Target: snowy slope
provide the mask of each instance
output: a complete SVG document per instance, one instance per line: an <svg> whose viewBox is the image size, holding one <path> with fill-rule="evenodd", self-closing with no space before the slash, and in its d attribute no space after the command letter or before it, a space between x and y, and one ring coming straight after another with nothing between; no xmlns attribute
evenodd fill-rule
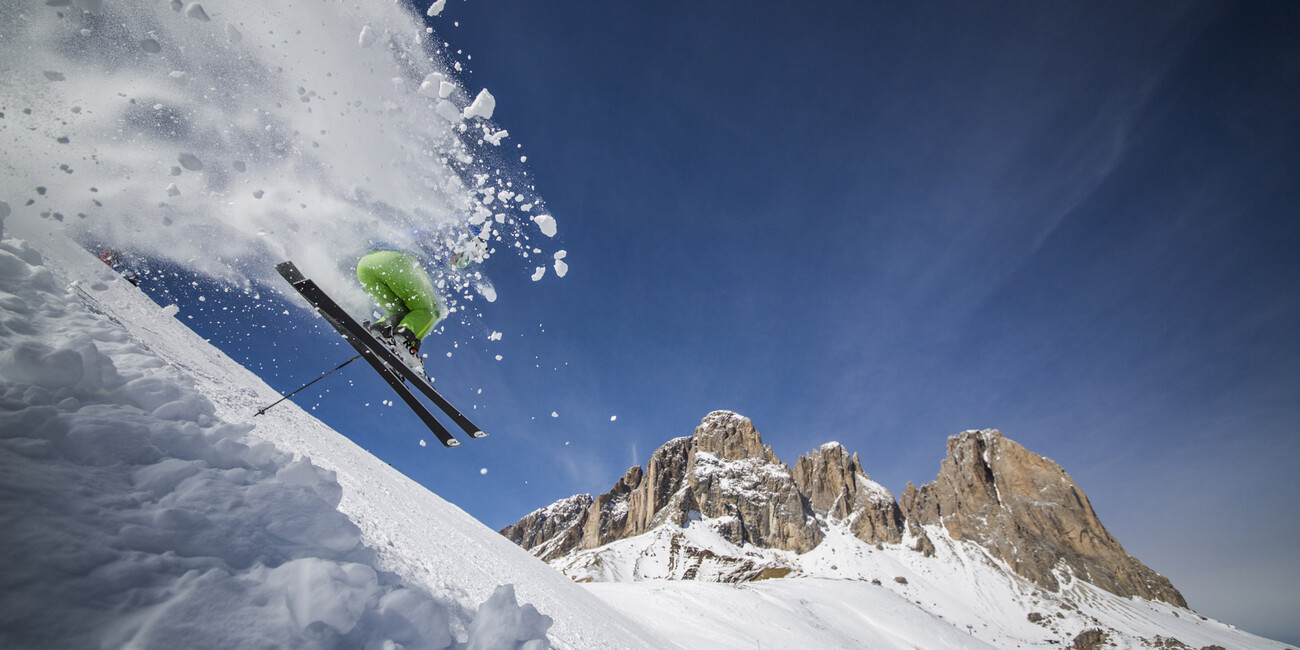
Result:
<svg viewBox="0 0 1300 650"><path fill-rule="evenodd" d="M455 639L474 647L513 648L525 640L546 638L561 648L625 648L670 646L450 504L438 498L289 403L253 420L251 405L273 401L277 393L208 344L105 266L64 238L32 232L42 252L9 238L0 250L0 487L5 553L0 559L0 647L245 647L249 644L302 647L357 647L393 640L407 647L443 648ZM511 583L526 606L517 606L509 590L493 591Z"/></svg>
<svg viewBox="0 0 1300 650"><path fill-rule="evenodd" d="M940 526L925 528L936 548L930 559L904 545L867 545L836 524L829 526L824 542L804 555L751 547L737 548L713 531L708 520L694 520L684 530L671 525L552 562L602 598L685 648L815 647L820 648L1045 648L1065 646L1084 630L1101 629L1116 648L1156 647L1157 638L1176 639L1194 648L1217 645L1227 648L1281 649L1287 647L1164 603L1122 598L1060 573L1062 592L1051 593L1019 577L977 545L953 541ZM794 567L788 577L735 584L714 581L739 559L762 565ZM679 580L685 556L693 556L698 580Z"/></svg>

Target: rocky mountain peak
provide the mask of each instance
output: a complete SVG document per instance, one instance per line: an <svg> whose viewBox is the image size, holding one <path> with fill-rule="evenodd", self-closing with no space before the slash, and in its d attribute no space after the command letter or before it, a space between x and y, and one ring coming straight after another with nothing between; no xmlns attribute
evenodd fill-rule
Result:
<svg viewBox="0 0 1300 650"><path fill-rule="evenodd" d="M761 437L748 418L729 411L716 411L707 415L692 436L692 448L686 469L691 502L703 517L714 521L719 534L738 546L747 543L766 548L776 548L802 553L812 549L821 541L822 534L794 480L788 467L777 458L770 447L763 445Z"/></svg>
<svg viewBox="0 0 1300 650"><path fill-rule="evenodd" d="M1170 582L1130 556L1101 523L1084 493L1057 463L1029 451L995 430L967 431L949 438L947 455L935 480L917 489L910 485L904 494L902 507L908 519L922 525L940 524L954 540L972 540L1012 567L1016 573L1052 590L1059 589L1058 573L1063 570L1120 596L1138 596L1184 606L1186 602Z"/></svg>
<svg viewBox="0 0 1300 650"><path fill-rule="evenodd" d="M755 459L770 463L780 463L769 446L763 445L761 437L750 419L733 412L719 410L708 414L694 431L693 438L695 451L709 453L724 461L735 461L747 459Z"/></svg>

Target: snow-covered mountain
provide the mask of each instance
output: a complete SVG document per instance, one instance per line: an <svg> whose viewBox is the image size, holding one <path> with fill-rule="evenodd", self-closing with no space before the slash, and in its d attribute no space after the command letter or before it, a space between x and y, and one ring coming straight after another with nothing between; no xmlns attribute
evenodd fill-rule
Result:
<svg viewBox="0 0 1300 650"><path fill-rule="evenodd" d="M747 417L720 410L708 415L692 435L671 440L653 453L645 469L633 466L606 495L577 495L531 513L501 533L642 622L685 647L734 648L771 647L855 648L860 647L1178 647L1279 648L1283 646L1195 614L1170 582L1128 554L1098 520L1085 495L1061 467L990 430L964 432L948 439L948 454L935 481L906 490L902 504L863 471L857 455L832 442L800 458L793 470L774 455Z"/></svg>
<svg viewBox="0 0 1300 650"><path fill-rule="evenodd" d="M643 648L672 646L288 402L254 419L249 405L273 401L278 393L204 341L94 257L56 234L35 247L13 237L0 243L0 544L0 648L233 648L242 647L369 648Z"/></svg>

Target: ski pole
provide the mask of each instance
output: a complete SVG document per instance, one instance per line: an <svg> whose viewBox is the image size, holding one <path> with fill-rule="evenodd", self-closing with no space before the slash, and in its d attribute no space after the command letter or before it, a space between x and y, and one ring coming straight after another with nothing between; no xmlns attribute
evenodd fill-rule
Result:
<svg viewBox="0 0 1300 650"><path fill-rule="evenodd" d="M261 409L255 413L254 417L264 414L268 410L329 375L334 373L361 357L362 355L358 354L331 370L323 374L317 378L311 381L273 403Z"/></svg>

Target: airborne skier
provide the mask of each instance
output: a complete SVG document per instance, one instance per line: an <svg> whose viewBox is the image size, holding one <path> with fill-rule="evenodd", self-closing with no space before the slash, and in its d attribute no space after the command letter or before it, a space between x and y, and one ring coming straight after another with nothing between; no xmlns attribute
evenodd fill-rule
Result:
<svg viewBox="0 0 1300 650"><path fill-rule="evenodd" d="M439 439L447 448L460 445L411 390L421 392L472 438L481 438L487 435L449 402L432 386L417 357L410 356L416 367L411 367L406 358L378 339L372 329L362 325L326 294L311 280L302 275L293 262L287 261L276 265L277 272L299 292L332 327L336 329ZM444 313L426 273L409 255L401 254L412 265L389 267L396 273L377 270L386 289L378 294L380 303L388 303L385 323L393 328L392 320L401 315L395 326L400 331L405 324L419 328L426 334ZM418 315L408 323L406 319L420 307L435 306L438 311L428 310L430 315ZM404 291L399 276L415 280L416 291ZM421 295L429 299L425 301L416 299ZM389 292L398 299L393 300L388 297ZM414 337L418 348L419 337ZM364 266L372 268L368 261ZM413 335L418 330L410 329Z"/></svg>
<svg viewBox="0 0 1300 650"><path fill-rule="evenodd" d="M421 341L446 314L443 301L436 291L429 275L415 257L403 252L381 248L366 252L357 263L357 277L362 286L386 314L381 320L367 325L378 339L393 349L408 367L423 373L423 364L419 353Z"/></svg>

